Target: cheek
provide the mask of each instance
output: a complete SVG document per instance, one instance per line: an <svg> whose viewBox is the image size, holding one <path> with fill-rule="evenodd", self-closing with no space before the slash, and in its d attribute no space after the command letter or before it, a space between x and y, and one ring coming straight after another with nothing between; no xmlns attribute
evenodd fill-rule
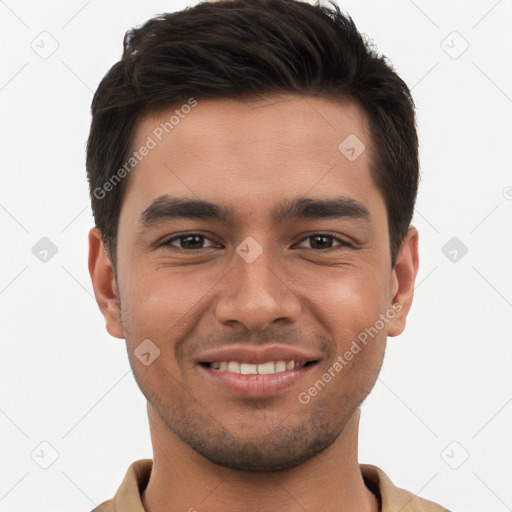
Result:
<svg viewBox="0 0 512 512"><path fill-rule="evenodd" d="M312 316L325 336L333 342L329 344L329 354L323 371L335 376L332 388L333 393L340 394L340 400L352 396L362 400L372 388L382 365L386 343L388 323L383 322L380 317L388 308L386 291L389 286L389 273L377 265L367 265L361 264L350 268L328 269L323 273L317 270L308 277L308 272L302 274L304 287L302 292Z"/></svg>
<svg viewBox="0 0 512 512"><path fill-rule="evenodd" d="M196 325L195 319L203 313L203 307L207 307L208 293L222 277L223 273L215 270L202 272L161 268L145 270L141 265L134 269L129 276L125 276L124 285L121 293L123 320L132 335L132 343L136 343L136 340L149 338L155 342L163 352L173 347L172 340L183 338L188 330Z"/></svg>
<svg viewBox="0 0 512 512"><path fill-rule="evenodd" d="M304 302L311 313L329 332L333 337L341 340L355 337L365 329L375 324L380 314L385 312L388 305L386 297L389 286L389 278L382 270L368 265L362 265L358 267L354 265L350 268L326 268L322 271L318 266L314 271L301 273L301 289Z"/></svg>
<svg viewBox="0 0 512 512"><path fill-rule="evenodd" d="M363 279L361 275L354 272L349 272L337 279L333 277L322 282L322 292L317 286L310 296L310 307L315 308L313 313L327 338L332 340L327 360L322 370L326 378L332 377L333 384L329 388L340 403L360 403L373 387L382 365L386 343L388 324L379 319L387 308L382 289L384 285L376 274L371 274L372 279Z"/></svg>

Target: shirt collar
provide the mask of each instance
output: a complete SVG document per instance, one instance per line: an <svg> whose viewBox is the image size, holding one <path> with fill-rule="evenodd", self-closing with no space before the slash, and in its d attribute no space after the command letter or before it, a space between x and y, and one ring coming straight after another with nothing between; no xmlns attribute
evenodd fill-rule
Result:
<svg viewBox="0 0 512 512"><path fill-rule="evenodd" d="M386 474L377 466L366 464L360 464L361 472L366 485L378 498L381 512L449 512L448 510L430 501L418 497L410 492L395 486ZM153 459L142 459L132 463L129 467L120 487L112 500L115 512L145 512L141 500L141 494L146 487L148 483L152 468Z"/></svg>

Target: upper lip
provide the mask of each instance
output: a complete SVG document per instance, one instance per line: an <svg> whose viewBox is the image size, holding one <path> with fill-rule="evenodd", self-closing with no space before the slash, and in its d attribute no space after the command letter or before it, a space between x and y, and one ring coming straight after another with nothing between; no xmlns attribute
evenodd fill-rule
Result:
<svg viewBox="0 0 512 512"><path fill-rule="evenodd" d="M217 349L204 352L198 355L195 363L231 361L237 361L241 363L254 364L264 363L268 361L289 361L293 360L297 362L305 363L311 361L318 361L321 357L320 355L305 351L299 348L276 344L261 346L235 345L227 346Z"/></svg>

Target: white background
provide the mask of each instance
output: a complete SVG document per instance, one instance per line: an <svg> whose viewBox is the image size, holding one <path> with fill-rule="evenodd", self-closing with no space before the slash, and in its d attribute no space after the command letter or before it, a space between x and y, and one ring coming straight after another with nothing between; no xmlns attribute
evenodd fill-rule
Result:
<svg viewBox="0 0 512 512"><path fill-rule="evenodd" d="M351 15L361 31L369 35L412 89L417 106L421 147L422 179L414 222L420 233L421 262L414 303L404 335L389 339L385 363L377 385L363 407L360 442L360 461L379 465L398 485L458 512L512 511L512 381L511 376L512 264L512 1L352 0L339 3ZM2 247L0 271L1 350L0 365L0 511L87 511L114 495L131 461L152 456L145 403L129 368L124 341L109 337L93 295L87 268L87 233L92 224L84 162L92 96L103 75L121 56L124 31L159 13L183 8L191 2L153 0L142 2L83 0L45 2L10 0L0 3L1 64L0 75L1 160L0 217ZM59 250L47 263L40 262L31 249L42 237L48 237ZM454 263L441 250L455 236L469 251ZM30 46L52 47L45 30L58 42L58 49L44 60ZM59 456L47 470L39 466L51 463L53 449Z"/></svg>

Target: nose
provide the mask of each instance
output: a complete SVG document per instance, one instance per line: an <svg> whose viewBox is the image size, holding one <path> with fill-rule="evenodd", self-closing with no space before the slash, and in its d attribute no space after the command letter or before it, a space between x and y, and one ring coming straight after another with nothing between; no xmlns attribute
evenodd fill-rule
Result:
<svg viewBox="0 0 512 512"><path fill-rule="evenodd" d="M215 308L215 313L218 321L228 325L236 323L242 324L251 331L260 331L266 329L274 322L278 320L292 322L297 320L301 311L301 303L294 290L293 283L287 282L286 273L280 267L275 258L273 259L268 256L269 251L265 251L255 260L249 263L235 253L232 269L220 285L218 298Z"/></svg>

